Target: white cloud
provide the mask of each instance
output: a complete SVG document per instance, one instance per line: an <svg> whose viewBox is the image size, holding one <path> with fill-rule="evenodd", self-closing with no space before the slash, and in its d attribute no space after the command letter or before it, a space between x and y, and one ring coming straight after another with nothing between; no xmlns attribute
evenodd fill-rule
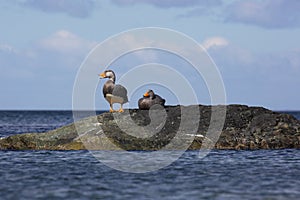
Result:
<svg viewBox="0 0 300 200"><path fill-rule="evenodd" d="M300 53L300 49L289 51L282 51L271 53L256 53L233 43L228 44L230 45L216 48L209 48L208 51L214 61L221 72L224 82L228 99L228 103L244 103L252 105L261 105L271 107L278 109L294 109L299 107L297 98L299 99L295 92L298 91L298 86L300 83L300 61L299 57Z"/></svg>
<svg viewBox="0 0 300 200"><path fill-rule="evenodd" d="M6 44L0 44L0 52L3 52L16 54L17 52L16 48L13 47L13 46Z"/></svg>
<svg viewBox="0 0 300 200"><path fill-rule="evenodd" d="M39 41L38 44L41 47L47 50L55 51L64 54L70 53L74 53L74 54L86 52L96 45L96 42L92 42L82 38L66 30L59 30L50 36L46 38Z"/></svg>
<svg viewBox="0 0 300 200"><path fill-rule="evenodd" d="M212 58L219 67L226 73L238 74L242 74L242 72L249 73L259 74L263 74L267 75L272 71L273 74L288 73L300 73L300 59L299 57L300 53L299 49L295 50L276 52L278 53L256 53L249 50L240 46L235 44L222 42L222 40L211 40L214 41L219 41L218 45L214 45L213 41L212 43L208 42L207 46L210 46L207 49ZM222 45L225 43L227 45Z"/></svg>
<svg viewBox="0 0 300 200"><path fill-rule="evenodd" d="M202 44L205 49L207 50L211 48L217 47L220 46L218 47L227 46L229 43L229 41L222 37L211 37L206 39L205 39Z"/></svg>
<svg viewBox="0 0 300 200"><path fill-rule="evenodd" d="M23 78L21 79L31 78L35 76L42 76L46 74L49 76L53 71L57 71L60 75L64 71L71 71L75 69L79 66L86 56L96 43L77 36L77 35L66 30L59 30L48 37L39 40L33 43L29 46L21 49L8 44L0 44L0 65L1 77L16 78Z"/></svg>
<svg viewBox="0 0 300 200"><path fill-rule="evenodd" d="M29 69L28 69L24 66L26 62L26 56L24 56L23 52L11 45L7 44L0 44L0 71L1 71L0 75L1 79L14 79L18 78L19 79L31 77L33 76L33 72L32 74Z"/></svg>

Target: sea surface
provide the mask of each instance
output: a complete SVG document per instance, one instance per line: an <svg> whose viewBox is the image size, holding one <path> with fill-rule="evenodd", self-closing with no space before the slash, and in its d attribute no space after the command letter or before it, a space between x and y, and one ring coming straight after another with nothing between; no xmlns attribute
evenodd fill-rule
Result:
<svg viewBox="0 0 300 200"><path fill-rule="evenodd" d="M100 162L88 151L0 151L0 199L222 199L300 199L300 150L285 149L287 150L262 150L250 151L216 150L212 151L203 159L198 158L199 151L187 151L176 161L170 165L157 171L137 174L118 171L107 166ZM14 134L29 132L44 132L73 122L72 111L0 111L0 138ZM300 112L283 112L290 113L300 120Z"/></svg>

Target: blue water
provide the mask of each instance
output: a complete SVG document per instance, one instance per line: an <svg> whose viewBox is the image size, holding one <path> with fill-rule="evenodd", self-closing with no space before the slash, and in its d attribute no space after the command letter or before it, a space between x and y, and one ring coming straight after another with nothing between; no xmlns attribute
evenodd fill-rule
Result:
<svg viewBox="0 0 300 200"><path fill-rule="evenodd" d="M24 133L32 133L30 132L39 133L44 132L55 129L62 126L69 124L73 122L73 118L72 111L0 111L0 137L3 137L15 134ZM98 111L95 113L99 114L103 113L103 111ZM85 114L83 111L82 113L83 117Z"/></svg>
<svg viewBox="0 0 300 200"><path fill-rule="evenodd" d="M286 150L231 151L213 151L203 159L198 159L198 151L188 151L178 160L166 168L144 174L136 174L117 171L106 166L100 162L87 151L0 151L0 199L300 199L300 150ZM5 136L17 133L30 132L43 132L72 122L72 113L68 111L51 111L45 112L37 111L0 111L0 135ZM293 112L292 114L299 119L300 112Z"/></svg>

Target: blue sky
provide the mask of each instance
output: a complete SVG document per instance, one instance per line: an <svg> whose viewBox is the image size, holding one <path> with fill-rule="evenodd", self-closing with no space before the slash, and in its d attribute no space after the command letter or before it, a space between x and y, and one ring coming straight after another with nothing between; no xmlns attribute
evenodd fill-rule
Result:
<svg viewBox="0 0 300 200"><path fill-rule="evenodd" d="M1 0L0 5L0 109L72 109L72 91L77 71L86 56L96 44L115 34L130 29L144 27L160 27L173 29L181 32L191 37L204 46L220 70L225 86L228 104L235 103L262 106L275 110L300 110L300 95L299 91L300 79L300 0L291 0L287 2L283 0L233 0L229 1L215 0L163 0L113 0L107 1L91 0ZM95 106L99 109L108 109L107 104L101 96L101 90ZM210 104L207 98L198 103ZM169 93L166 93L164 97L168 98Z"/></svg>

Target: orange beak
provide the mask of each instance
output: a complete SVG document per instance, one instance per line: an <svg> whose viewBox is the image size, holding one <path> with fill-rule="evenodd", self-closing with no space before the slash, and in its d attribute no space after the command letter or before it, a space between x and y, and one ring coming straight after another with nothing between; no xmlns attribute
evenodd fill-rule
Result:
<svg viewBox="0 0 300 200"><path fill-rule="evenodd" d="M144 92L144 97L149 97L149 93L147 91L145 94Z"/></svg>
<svg viewBox="0 0 300 200"><path fill-rule="evenodd" d="M98 75L102 78L105 78L106 77L104 72Z"/></svg>

